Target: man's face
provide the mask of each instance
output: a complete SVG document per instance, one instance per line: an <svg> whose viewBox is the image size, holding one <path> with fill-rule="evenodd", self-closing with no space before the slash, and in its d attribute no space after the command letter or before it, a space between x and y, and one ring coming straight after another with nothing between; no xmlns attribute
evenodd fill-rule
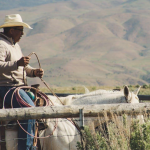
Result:
<svg viewBox="0 0 150 150"><path fill-rule="evenodd" d="M21 38L24 33L23 32L23 26L18 26L14 27L11 29L12 37L15 43L20 41Z"/></svg>

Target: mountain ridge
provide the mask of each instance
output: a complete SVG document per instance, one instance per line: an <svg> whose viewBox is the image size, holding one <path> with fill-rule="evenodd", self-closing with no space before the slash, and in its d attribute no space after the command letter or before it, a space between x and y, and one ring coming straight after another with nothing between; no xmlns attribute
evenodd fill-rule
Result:
<svg viewBox="0 0 150 150"><path fill-rule="evenodd" d="M113 86L117 86L127 84L132 84L136 85L149 84L150 79L149 74L150 45L149 41L150 33L149 27L150 17L150 9L149 11L150 2L147 0L139 1L117 0L99 1L95 0L91 1L87 0L76 0L60 1L44 4L44 2L49 2L45 0L46 1L41 1L42 5L34 6L31 3L30 7L21 7L4 10L0 10L0 16L5 16L6 14L17 13L21 14L24 21L30 24L34 28L30 30L25 29L25 34L20 41L20 45L23 51L24 55L28 55L30 52L34 51L39 57L42 68L44 68L45 72L43 79L48 83L52 85L59 86L89 85L98 86L104 85ZM38 67L37 59L33 56L32 56L30 64L33 66ZM0 19L0 24L2 24L4 20ZM35 82L29 79L28 79L29 83Z"/></svg>

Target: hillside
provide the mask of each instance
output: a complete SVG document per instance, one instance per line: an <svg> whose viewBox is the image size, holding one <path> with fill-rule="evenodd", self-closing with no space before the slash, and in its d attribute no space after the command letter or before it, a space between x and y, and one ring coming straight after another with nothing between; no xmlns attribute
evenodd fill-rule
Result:
<svg viewBox="0 0 150 150"><path fill-rule="evenodd" d="M3 1L5 0L0 0L0 10L7 10L15 8L22 7L22 6L25 7L32 7L45 4L50 3L56 3L62 1L68 1L66 0L35 0L37 1L33 0L24 0L26 1L22 0L7 0Z"/></svg>
<svg viewBox="0 0 150 150"><path fill-rule="evenodd" d="M16 8L12 6L12 9L4 10L0 9L0 24L3 24L3 19L6 14L17 13L21 14L24 21L29 23L33 28L33 30L29 30L25 29L25 34L20 43L24 54L27 55L31 52L36 52L39 57L41 65L45 71L44 80L52 86L67 86L86 85L99 86L103 85L110 86L117 86L127 84L141 84L139 85L149 84L150 80L149 70L150 70L149 64L150 54L150 44L149 40L150 34L149 26L150 18L150 2L147 0L139 1L141 0L110 0L106 1L102 0L101 1L93 0L94 1L86 0L51 1L45 0L35 3L39 5L28 2L28 8L26 3L23 6L16 3ZM34 56L32 56L31 65L38 67L38 63ZM38 79L33 82L39 82L39 79ZM28 80L31 84L33 81ZM7 1L5 1L6 5Z"/></svg>

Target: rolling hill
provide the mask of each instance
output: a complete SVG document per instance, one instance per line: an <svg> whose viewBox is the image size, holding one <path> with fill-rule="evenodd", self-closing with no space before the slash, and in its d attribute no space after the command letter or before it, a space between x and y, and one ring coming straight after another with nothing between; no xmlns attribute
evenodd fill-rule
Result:
<svg viewBox="0 0 150 150"><path fill-rule="evenodd" d="M5 10L0 8L0 24L3 24L3 19L6 14L18 13L22 15L24 21L30 24L34 28L31 30L25 29L25 33L20 42L24 55L28 55L29 53L34 51L39 57L42 68L45 70L44 80L52 86L71 86L84 85L99 86L103 85L108 86L118 86L128 84L141 85L150 83L150 69L149 65L150 61L150 32L149 28L150 18L150 0L110 0L106 1L102 0L92 0L94 1L86 0L61 0L55 1L41 0L36 3L32 1L20 2L16 1L15 4L7 9L8 1L4 2L0 0L0 5L3 2ZM31 63L32 66L38 67L38 63L34 56L32 56ZM40 81L36 78L35 81L29 80L29 83L38 82Z"/></svg>

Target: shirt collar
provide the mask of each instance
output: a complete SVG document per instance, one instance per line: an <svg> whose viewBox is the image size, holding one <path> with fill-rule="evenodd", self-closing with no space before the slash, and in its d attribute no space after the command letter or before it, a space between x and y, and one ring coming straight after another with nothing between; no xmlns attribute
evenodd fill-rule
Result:
<svg viewBox="0 0 150 150"><path fill-rule="evenodd" d="M2 37L9 41L12 45L15 45L14 40L11 38L10 38L7 36L2 32L0 32L0 37Z"/></svg>

